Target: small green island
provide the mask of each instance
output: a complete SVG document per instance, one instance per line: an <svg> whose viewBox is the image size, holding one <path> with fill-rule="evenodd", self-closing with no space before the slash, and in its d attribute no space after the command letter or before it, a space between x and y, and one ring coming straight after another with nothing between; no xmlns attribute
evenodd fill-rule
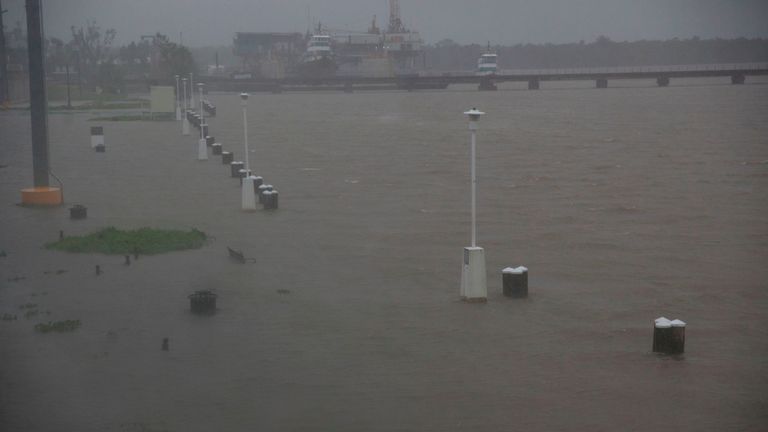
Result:
<svg viewBox="0 0 768 432"><path fill-rule="evenodd" d="M187 231L144 228L133 230L121 230L114 227L108 227L96 232L82 236L65 237L59 240L45 245L47 249L78 253L98 253L112 255L125 255L130 254L153 255L176 251L201 248L207 240L207 235L195 228Z"/></svg>

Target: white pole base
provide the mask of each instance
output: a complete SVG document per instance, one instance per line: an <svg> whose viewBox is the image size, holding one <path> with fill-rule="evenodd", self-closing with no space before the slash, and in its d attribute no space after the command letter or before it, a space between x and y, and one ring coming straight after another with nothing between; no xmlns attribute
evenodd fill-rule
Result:
<svg viewBox="0 0 768 432"><path fill-rule="evenodd" d="M182 134L185 135L190 135L190 126L189 122L185 117L182 121Z"/></svg>
<svg viewBox="0 0 768 432"><path fill-rule="evenodd" d="M242 184L242 210L247 211L256 211L256 197L254 189L255 176L248 176L243 179Z"/></svg>
<svg viewBox="0 0 768 432"><path fill-rule="evenodd" d="M199 141L198 154L198 160L208 160L207 145L206 140L204 139L200 139Z"/></svg>
<svg viewBox="0 0 768 432"><path fill-rule="evenodd" d="M182 119L181 114L181 110L179 106L177 105L175 112L176 114L176 119L177 121L181 121Z"/></svg>
<svg viewBox="0 0 768 432"><path fill-rule="evenodd" d="M464 252L460 293L462 299L468 302L487 302L487 287L484 249L480 247L465 247Z"/></svg>

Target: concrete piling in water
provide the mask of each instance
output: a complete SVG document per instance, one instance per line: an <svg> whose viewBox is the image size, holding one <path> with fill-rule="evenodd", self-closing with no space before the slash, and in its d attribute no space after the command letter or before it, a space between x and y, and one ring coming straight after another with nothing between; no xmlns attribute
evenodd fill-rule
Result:
<svg viewBox="0 0 768 432"><path fill-rule="evenodd" d="M87 218L87 207L86 207L82 205L78 204L70 208L70 218L76 220L83 219Z"/></svg>
<svg viewBox="0 0 768 432"><path fill-rule="evenodd" d="M124 265L129 266L131 263L130 255L125 255L125 258Z"/></svg>
<svg viewBox="0 0 768 432"><path fill-rule="evenodd" d="M540 80L538 79L532 79L528 81L528 89L531 90L536 90L540 89Z"/></svg>
<svg viewBox="0 0 768 432"><path fill-rule="evenodd" d="M745 76L741 74L736 74L738 75L732 75L731 78L731 83L735 85L741 85L745 84Z"/></svg>
<svg viewBox="0 0 768 432"><path fill-rule="evenodd" d="M215 138L211 136L205 136L206 144L209 148L210 147L215 143Z"/></svg>
<svg viewBox="0 0 768 432"><path fill-rule="evenodd" d="M277 210L279 206L279 192L276 190L272 190L270 195L269 197L267 209L273 210Z"/></svg>
<svg viewBox="0 0 768 432"><path fill-rule="evenodd" d="M653 352L660 353L668 353L672 350L670 348L672 336L672 328L671 321L664 317L659 317L654 322L653 345Z"/></svg>
<svg viewBox="0 0 768 432"><path fill-rule="evenodd" d="M216 310L217 295L211 291L205 290L197 291L189 296L191 312L197 314L213 314Z"/></svg>
<svg viewBox="0 0 768 432"><path fill-rule="evenodd" d="M59 238L60 240L64 238L64 232L65 231L61 230L59 232Z"/></svg>
<svg viewBox="0 0 768 432"><path fill-rule="evenodd" d="M662 76L657 78L657 85L660 87L665 87L669 86L670 82L670 78L666 76Z"/></svg>
<svg viewBox="0 0 768 432"><path fill-rule="evenodd" d="M272 209L272 196L273 192L269 190L267 190L263 192L263 198L262 202L264 210L268 210Z"/></svg>
<svg viewBox="0 0 768 432"><path fill-rule="evenodd" d="M240 161L234 161L230 163L231 173L231 177L234 178L238 178L239 176L239 172L242 168L243 170L244 163Z"/></svg>
<svg viewBox="0 0 768 432"><path fill-rule="evenodd" d="M243 179L250 176L252 174L250 170L247 170L243 168L243 169L238 170L238 176L240 180L240 184L242 185Z"/></svg>
<svg viewBox="0 0 768 432"><path fill-rule="evenodd" d="M169 338L165 337L167 338L163 338L161 347L162 351L169 351Z"/></svg>
<svg viewBox="0 0 768 432"><path fill-rule="evenodd" d="M601 89L609 88L608 87L608 80L605 78L600 78L596 80L596 88Z"/></svg>
<svg viewBox="0 0 768 432"><path fill-rule="evenodd" d="M222 153L222 145L219 143L215 143L211 145L213 155L221 155Z"/></svg>
<svg viewBox="0 0 768 432"><path fill-rule="evenodd" d="M264 192L268 190L266 184L262 184L257 187L257 190L258 200L260 204L263 204L264 200L263 196Z"/></svg>
<svg viewBox="0 0 768 432"><path fill-rule="evenodd" d="M95 273L97 276L101 274L101 269L100 265L96 265L95 268Z"/></svg>
<svg viewBox="0 0 768 432"><path fill-rule="evenodd" d="M225 151L224 150L221 154L222 158L222 164L229 165L233 162L234 157L233 153Z"/></svg>
<svg viewBox="0 0 768 432"><path fill-rule="evenodd" d="M264 183L263 179L261 176L257 176L253 178L254 186L254 193L257 194L259 193L259 187L263 185Z"/></svg>
<svg viewBox="0 0 768 432"><path fill-rule="evenodd" d="M516 268L508 267L502 270L503 294L508 297L519 298L524 298L528 297L528 268L521 266Z"/></svg>
<svg viewBox="0 0 768 432"><path fill-rule="evenodd" d="M659 317L654 322L653 352L664 354L678 355L685 353L685 330L686 324L684 321L677 319L671 321L664 317Z"/></svg>
<svg viewBox="0 0 768 432"><path fill-rule="evenodd" d="M678 319L676 319L670 322L672 329L671 328L670 347L670 354L683 354L685 351L685 331L686 323Z"/></svg>

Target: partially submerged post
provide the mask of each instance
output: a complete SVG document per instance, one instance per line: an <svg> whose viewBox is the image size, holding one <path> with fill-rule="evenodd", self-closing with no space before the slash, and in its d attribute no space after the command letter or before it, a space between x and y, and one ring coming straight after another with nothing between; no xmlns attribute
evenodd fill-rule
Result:
<svg viewBox="0 0 768 432"><path fill-rule="evenodd" d="M669 353L672 336L672 328L671 321L664 317L659 317L654 322L653 345L653 352L660 353Z"/></svg>
<svg viewBox="0 0 768 432"><path fill-rule="evenodd" d="M508 267L502 270L503 288L503 294L508 297L521 298L526 298L528 295L528 268L521 266L516 268Z"/></svg>
<svg viewBox="0 0 768 432"><path fill-rule="evenodd" d="M41 0L26 0L26 9L28 44L31 124L34 187L21 190L23 205L59 206L63 201L62 192L60 188L49 186L49 153L47 111L47 100L44 65L43 34L43 18Z"/></svg>
<svg viewBox="0 0 768 432"><path fill-rule="evenodd" d="M189 295L191 311L196 314L213 314L216 310L216 305L217 295L209 290L201 290Z"/></svg>

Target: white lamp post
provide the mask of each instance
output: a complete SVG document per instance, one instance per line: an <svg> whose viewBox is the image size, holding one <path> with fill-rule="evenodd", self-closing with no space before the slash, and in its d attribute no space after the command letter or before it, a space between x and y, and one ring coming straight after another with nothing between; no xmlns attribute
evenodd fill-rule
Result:
<svg viewBox="0 0 768 432"><path fill-rule="evenodd" d="M190 135L190 126L188 118L186 114L187 114L188 105L187 104L187 95L186 91L187 89L186 82L186 78L182 78L181 81L182 81L184 109L184 114L182 120L182 135Z"/></svg>
<svg viewBox="0 0 768 432"><path fill-rule="evenodd" d="M176 119L177 121L181 121L181 111L180 100L181 94L180 96L179 79L180 79L179 75L175 75L176 85L176 98L175 96Z"/></svg>
<svg viewBox="0 0 768 432"><path fill-rule="evenodd" d="M189 109L194 109L195 107L194 92L194 86L193 73L191 72L189 73L190 91Z"/></svg>
<svg viewBox="0 0 768 432"><path fill-rule="evenodd" d="M471 133L470 163L471 181L471 247L464 247L461 287L460 294L464 300L474 302L485 302L487 299L487 289L485 265L484 250L476 245L476 132L478 129L478 122L481 116L486 114L474 108L464 113L469 117L469 129Z"/></svg>
<svg viewBox="0 0 768 432"><path fill-rule="evenodd" d="M255 177L251 173L249 163L248 125L247 118L247 107L248 93L240 93L243 116L244 140L245 163L245 167L246 176L243 180L242 185L242 209L245 211L252 211L256 210L255 188L254 190Z"/></svg>
<svg viewBox="0 0 768 432"><path fill-rule="evenodd" d="M198 151L198 160L207 160L208 158L207 145L205 135L206 126L205 124L203 108L203 91L204 83L198 83L199 92L200 100L200 137Z"/></svg>

